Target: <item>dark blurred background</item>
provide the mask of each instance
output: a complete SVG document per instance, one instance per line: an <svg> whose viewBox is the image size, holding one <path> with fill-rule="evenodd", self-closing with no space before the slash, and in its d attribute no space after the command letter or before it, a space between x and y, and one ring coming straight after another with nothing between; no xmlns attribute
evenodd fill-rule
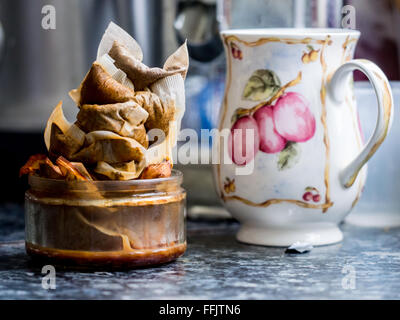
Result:
<svg viewBox="0 0 400 320"><path fill-rule="evenodd" d="M384 71L390 80L395 81L400 79L400 0L351 0L347 1L327 0L282 0L278 1L258 0L206 0L200 1L182 0L0 0L0 162L3 178L0 202L22 202L24 191L27 187L26 178L18 179L18 170L32 154L46 152L43 140L43 132L48 116L59 100L63 100L67 116L71 121L78 111L67 95L68 91L78 86L96 56L97 45L108 23L112 20L131 33L143 47L145 62L152 66L161 66L166 58L187 37L192 62L186 84L187 108L182 127L198 129L215 127L223 93L225 64L218 35L219 30L229 28L274 27L341 27L342 7L347 4L354 6L356 14L356 29L360 30L362 35L355 56L375 61ZM205 194L205 190L213 189L209 167L189 166L186 181L190 201L206 202L213 198ZM49 4L56 9L56 29L42 29L42 7ZM196 177L196 170L200 170L200 181ZM364 80L358 73L356 79Z"/></svg>

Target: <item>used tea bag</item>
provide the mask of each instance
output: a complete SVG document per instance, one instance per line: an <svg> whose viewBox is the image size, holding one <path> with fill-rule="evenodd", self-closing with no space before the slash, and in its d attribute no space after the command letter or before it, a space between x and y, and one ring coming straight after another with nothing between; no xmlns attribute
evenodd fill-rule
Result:
<svg viewBox="0 0 400 320"><path fill-rule="evenodd" d="M59 128L57 124L53 123L51 127L51 134L49 154L53 157L61 155L67 158L71 158L74 154L80 150L83 145L84 141L84 134L82 140L77 140L74 135L71 131L79 132L80 137L82 132L76 125L71 125L71 129L75 129L64 132Z"/></svg>
<svg viewBox="0 0 400 320"><path fill-rule="evenodd" d="M84 104L110 104L124 102L128 101L134 97L134 90L131 88L121 83L112 77L100 63L96 61L91 68L78 89L70 90L70 96L78 106L82 106Z"/></svg>
<svg viewBox="0 0 400 320"><path fill-rule="evenodd" d="M173 156L172 152L173 148L176 144L176 122L174 121L170 123L169 133L166 137L161 131L163 139L158 139L156 143L152 144L146 151L145 155L146 161L147 166L154 164L160 163L164 161L170 161L172 164Z"/></svg>
<svg viewBox="0 0 400 320"><path fill-rule="evenodd" d="M78 114L76 123L80 128L86 132L105 130L113 132L125 137L133 138L145 147L148 148L148 141L146 131L144 124L149 115L147 111L134 101L127 101L129 102L104 105L82 105Z"/></svg>
<svg viewBox="0 0 400 320"><path fill-rule="evenodd" d="M108 54L115 60L115 66L125 72L130 80L132 81L136 90L143 90L158 80L174 74L181 74L182 78L185 79L188 66L188 53L186 44L182 45L175 53L168 58L164 65L163 69L155 67L151 68L147 66L135 58L124 45L117 40L115 40Z"/></svg>
<svg viewBox="0 0 400 320"><path fill-rule="evenodd" d="M46 158L44 162L42 163L40 163L40 175L41 177L45 177L51 179L63 179L64 177L64 175L60 168L60 167L57 166L53 164L49 158Z"/></svg>
<svg viewBox="0 0 400 320"><path fill-rule="evenodd" d="M172 162L172 150L177 141L177 135L180 129L181 122L185 109L184 81L181 75L177 73L177 75L170 76L159 80L151 86L152 92L157 95L164 104L169 105L174 104L174 116L169 123L169 129L164 140L158 142L150 147L146 152L146 160L148 165L159 163L165 160L168 160Z"/></svg>
<svg viewBox="0 0 400 320"><path fill-rule="evenodd" d="M186 43L177 49L166 61L163 68L151 68L142 63L143 55L141 48L135 40L124 30L112 22L111 22L105 32L99 45L97 59L100 59L103 55L107 54L115 60L115 66L124 72L133 83L136 91L143 90L158 80L174 74L180 74L184 80L188 69L189 59Z"/></svg>
<svg viewBox="0 0 400 320"><path fill-rule="evenodd" d="M163 131L167 136L169 129L169 123L174 120L175 111L175 107L173 101L162 102L159 96L149 91L142 91L135 94L134 101L144 109L148 112L148 117L144 125L148 131L154 129L159 129Z"/></svg>
<svg viewBox="0 0 400 320"><path fill-rule="evenodd" d="M58 155L62 155L68 158L71 155L78 151L83 145L85 141L85 134L80 128L75 125L68 122L63 113L62 106L62 101L60 101L53 111L48 121L45 129L44 136L45 144L50 154Z"/></svg>
<svg viewBox="0 0 400 320"><path fill-rule="evenodd" d="M46 161L47 157L47 156L43 154L37 154L30 156L30 157L26 163L20 168L19 175L20 177L27 174L31 174L34 173L40 169L40 165Z"/></svg>
<svg viewBox="0 0 400 320"><path fill-rule="evenodd" d="M71 165L84 177L88 180L93 180L92 176L89 173L86 168L83 164L84 163L78 162L71 162Z"/></svg>
<svg viewBox="0 0 400 320"><path fill-rule="evenodd" d="M150 87L151 91L155 94L162 100L164 104L169 105L174 104L175 110L174 120L176 123L176 133L180 131L180 127L181 123L185 110L185 93L184 80L180 74L176 74L178 75L169 76L162 79L156 82ZM175 136L175 140L178 138Z"/></svg>
<svg viewBox="0 0 400 320"><path fill-rule="evenodd" d="M129 78L127 77L126 73L116 67L114 64L115 61L107 54L102 55L97 61L106 71L108 73L112 76L111 77L123 85L133 90L135 89L133 84Z"/></svg>
<svg viewBox="0 0 400 320"><path fill-rule="evenodd" d="M112 164L116 163L129 162L135 160L137 163L143 160L146 149L139 143L135 140L130 138L124 137L109 131L94 131L87 134L84 147L78 152L74 154L70 157L70 160L77 161L89 164L94 164L100 161L103 161Z"/></svg>
<svg viewBox="0 0 400 320"><path fill-rule="evenodd" d="M66 180L70 181L73 180L87 181L92 179L88 172L87 172L85 167L80 163L75 163L77 164L76 166L72 163L65 159L65 158L61 156L57 158L56 163Z"/></svg>
<svg viewBox="0 0 400 320"><path fill-rule="evenodd" d="M140 179L150 179L163 178L170 177L172 168L171 163L168 161L163 161L165 162L150 165L146 167L143 171L140 176Z"/></svg>
<svg viewBox="0 0 400 320"><path fill-rule="evenodd" d="M27 174L33 174L38 173L42 177L53 179L63 179L63 175L59 167L53 164L51 160L45 155L41 154L37 154L30 157L23 167L20 170L19 175L21 176Z"/></svg>
<svg viewBox="0 0 400 320"><path fill-rule="evenodd" d="M138 178L145 166L145 159L143 158L139 163L135 161L124 163L115 164L111 165L103 161L98 162L96 167L94 170L95 172L105 176L112 180L129 180Z"/></svg>

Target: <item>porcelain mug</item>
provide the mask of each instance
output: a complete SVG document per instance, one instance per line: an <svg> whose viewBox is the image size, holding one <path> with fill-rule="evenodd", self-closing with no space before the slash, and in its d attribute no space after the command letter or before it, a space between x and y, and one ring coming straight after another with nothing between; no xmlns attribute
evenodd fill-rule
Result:
<svg viewBox="0 0 400 320"><path fill-rule="evenodd" d="M253 244L277 246L287 246L297 241L307 242L317 246L339 242L343 237L338 225L356 204L360 197L366 178L366 163L377 150L387 135L391 125L393 114L393 100L390 85L382 70L372 62L362 59L353 60L353 55L360 33L354 30L337 29L243 29L220 32L226 52L227 68L225 94L220 113L219 130L230 130L226 149L219 140L217 149L221 157L219 164L214 165L214 178L217 190L225 207L242 224L236 237L239 241ZM355 100L352 74L354 70L359 70L367 76L376 93L378 110L376 128L368 142L364 143ZM237 174L243 168L250 168L246 174Z"/></svg>

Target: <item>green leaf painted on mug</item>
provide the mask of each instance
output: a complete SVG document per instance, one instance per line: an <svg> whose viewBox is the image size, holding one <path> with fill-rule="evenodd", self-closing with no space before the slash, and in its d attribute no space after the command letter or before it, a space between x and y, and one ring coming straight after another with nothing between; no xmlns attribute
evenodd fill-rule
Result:
<svg viewBox="0 0 400 320"><path fill-rule="evenodd" d="M300 145L294 142L288 142L286 146L279 154L278 158L278 162L277 164L280 171L292 168L295 164L297 164L300 158L301 150Z"/></svg>
<svg viewBox="0 0 400 320"><path fill-rule="evenodd" d="M243 98L247 100L256 101L266 100L278 91L281 87L281 83L279 78L276 73L270 70L263 69L259 69L254 72L247 82L243 94Z"/></svg>

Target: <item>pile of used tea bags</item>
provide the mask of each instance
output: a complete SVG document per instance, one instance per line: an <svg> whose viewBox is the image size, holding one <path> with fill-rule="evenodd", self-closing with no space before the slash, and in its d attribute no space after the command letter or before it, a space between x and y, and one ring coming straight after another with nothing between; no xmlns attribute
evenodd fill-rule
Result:
<svg viewBox="0 0 400 320"><path fill-rule="evenodd" d="M142 63L143 55L141 48L133 38L121 28L111 22L101 40L96 60L78 88L70 91L70 96L78 106L79 110L75 123L71 123L64 117L61 101L56 107L48 120L44 135L45 142L49 155L33 155L21 169L20 174L29 174L34 173L47 178L73 180L124 180L157 178L171 176L172 158L172 148L175 146L185 108L184 80L188 69L188 56L186 43L169 57L162 68L151 68Z"/></svg>

